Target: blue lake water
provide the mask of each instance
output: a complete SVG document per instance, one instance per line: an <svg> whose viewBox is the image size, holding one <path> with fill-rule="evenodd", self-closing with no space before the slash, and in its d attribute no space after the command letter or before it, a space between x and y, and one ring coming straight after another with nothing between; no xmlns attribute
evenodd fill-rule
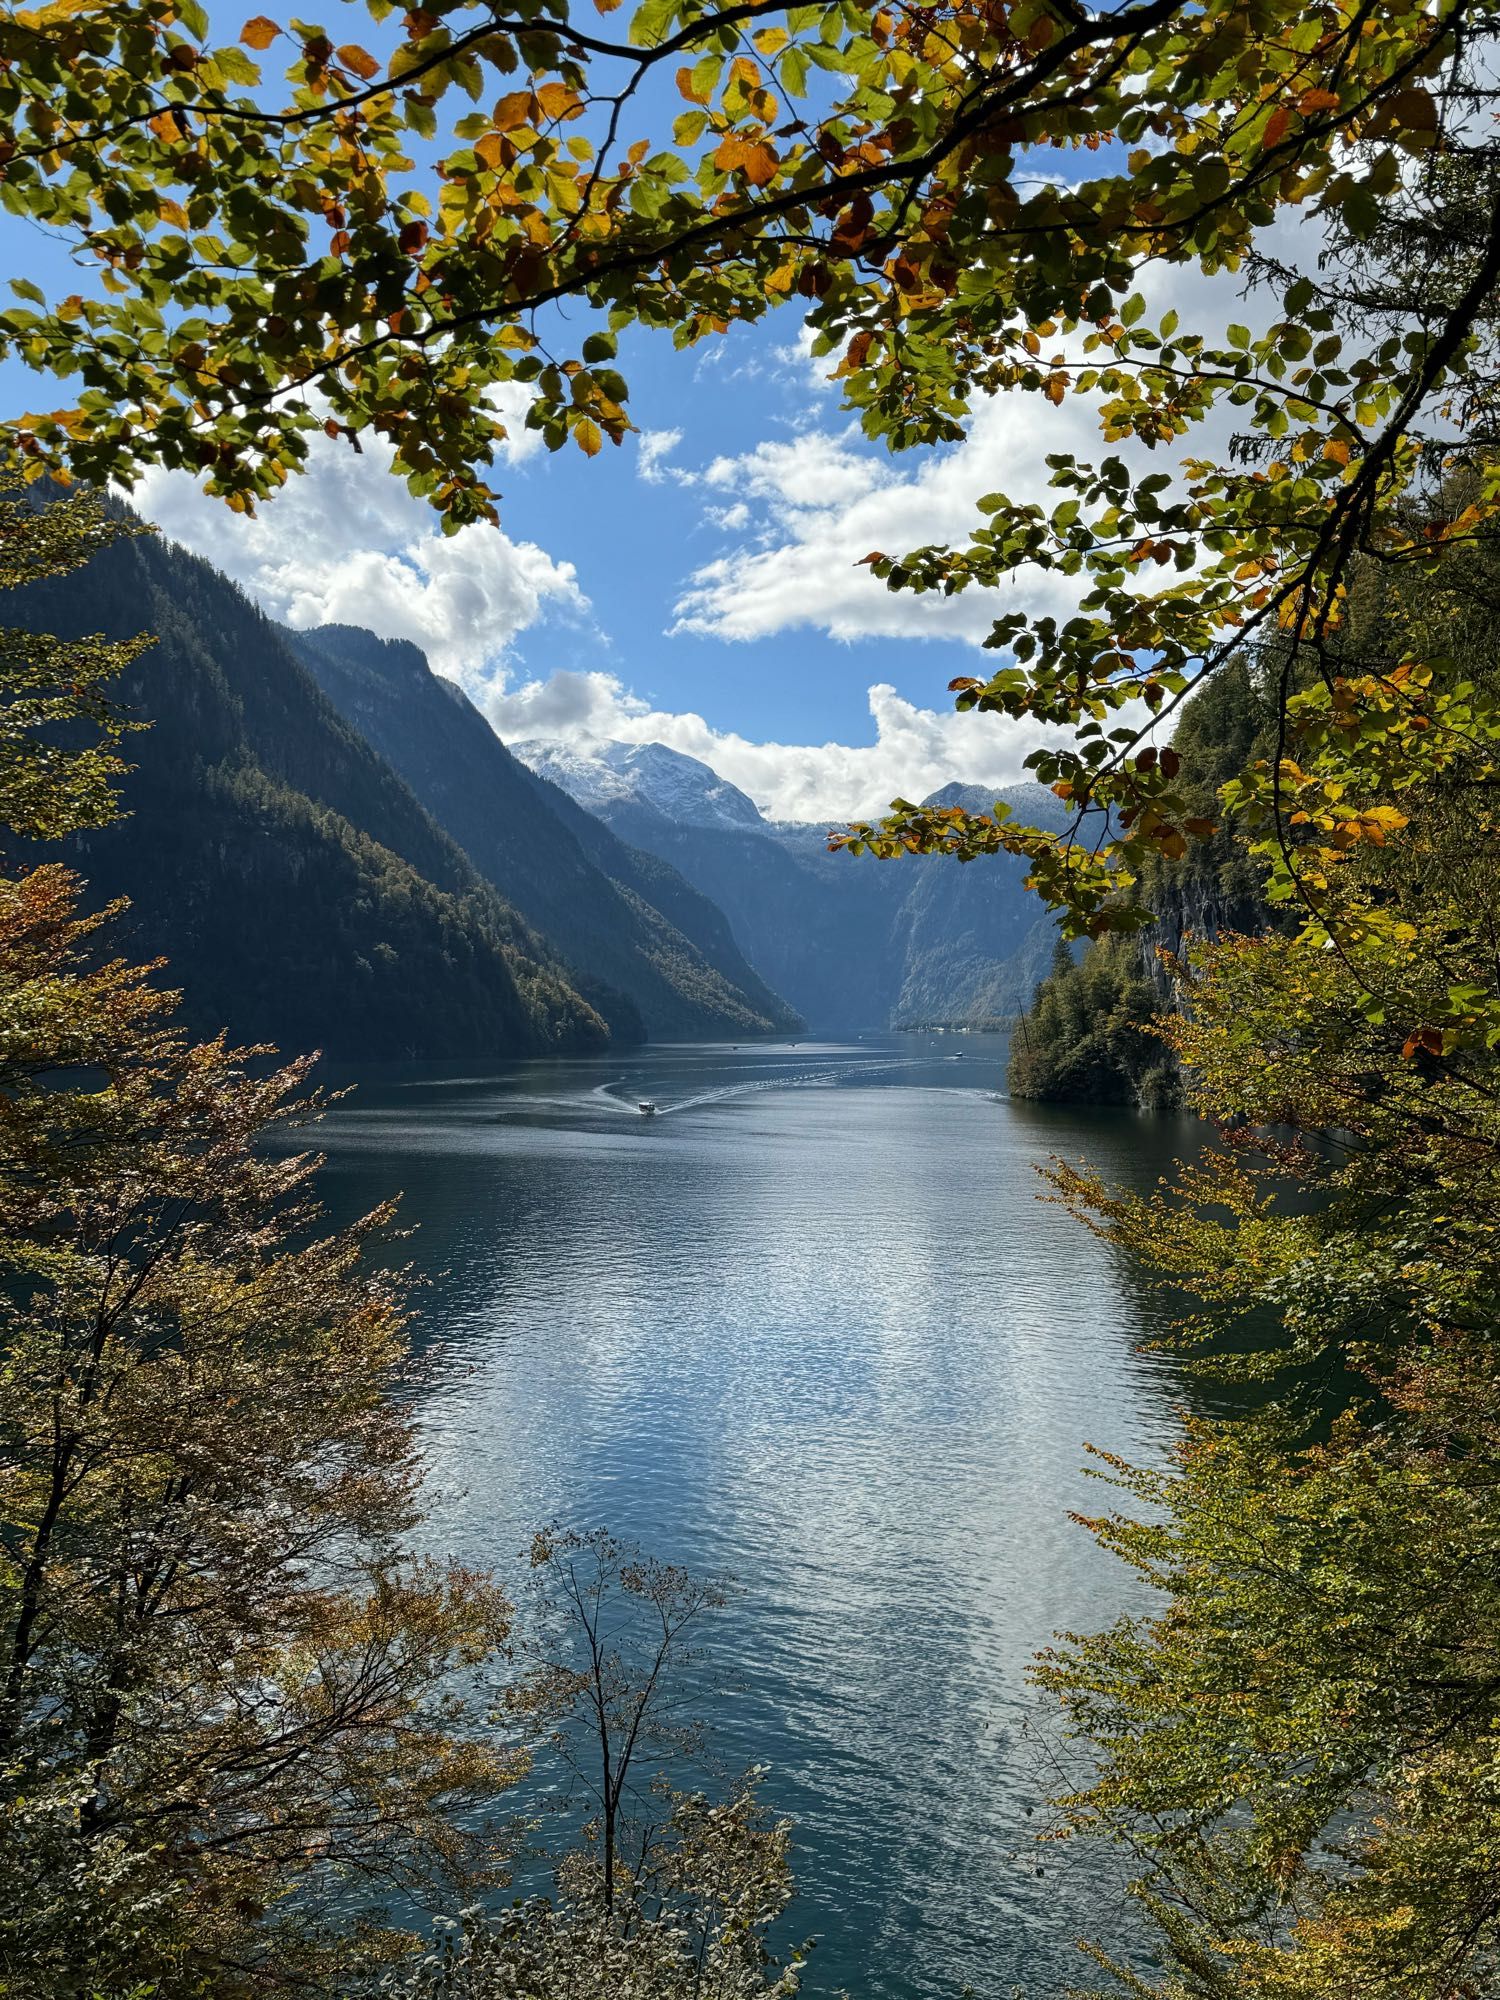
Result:
<svg viewBox="0 0 1500 2000"><path fill-rule="evenodd" d="M1111 1882L1100 1859L1039 1859L1028 1844L1045 1786L1028 1720L1025 1663L1055 1630L1092 1628L1140 1599L1068 1514L1107 1497L1084 1473L1084 1443L1158 1460L1172 1441L1181 1386L1167 1361L1138 1353L1153 1307L1114 1253L1040 1198L1035 1166L1058 1153L1145 1187L1196 1137L1191 1125L1011 1104L1003 1099L1003 1045L991 1038L907 1036L840 1044L682 1046L494 1072L391 1071L365 1081L322 1127L331 1201L342 1212L403 1189L426 1326L444 1352L423 1404L437 1546L506 1569L544 1522L607 1526L665 1558L738 1578L739 1592L710 1635L735 1692L715 1719L725 1761L768 1763L767 1799L797 1822L798 1933L819 1939L804 1990L865 2000L954 2000L967 1983L983 1998L1053 1991L1087 1974L1077 1937L1119 1938Z"/></svg>

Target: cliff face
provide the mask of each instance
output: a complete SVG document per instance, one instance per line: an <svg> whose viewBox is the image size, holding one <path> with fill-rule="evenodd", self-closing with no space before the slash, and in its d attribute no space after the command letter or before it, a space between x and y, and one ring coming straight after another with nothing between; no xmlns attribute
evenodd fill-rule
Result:
<svg viewBox="0 0 1500 2000"><path fill-rule="evenodd" d="M1078 963L1057 956L1012 1039L1009 1084L1013 1094L1060 1102L1108 1102L1159 1110L1177 1101L1182 1085L1170 1053L1150 1029L1151 1019L1179 1004L1163 954L1175 958L1189 940L1206 940L1231 931L1260 932L1272 921L1262 895L1262 873L1242 841L1223 826L1179 860L1161 859L1142 871L1139 891L1156 922L1131 938L1114 938L1090 947ZM1218 820L1218 788L1265 752L1266 707L1246 665L1237 662L1222 670L1185 706L1173 743L1182 759L1191 812Z"/></svg>

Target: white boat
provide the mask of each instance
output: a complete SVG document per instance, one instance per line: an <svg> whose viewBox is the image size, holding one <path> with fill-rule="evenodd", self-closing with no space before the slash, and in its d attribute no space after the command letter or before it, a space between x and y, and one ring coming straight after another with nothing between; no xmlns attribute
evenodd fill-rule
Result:
<svg viewBox="0 0 1500 2000"><path fill-rule="evenodd" d="M649 1117L657 1115L658 1106L652 1101L648 1100L643 1100L638 1103L638 1110L641 1115Z"/></svg>

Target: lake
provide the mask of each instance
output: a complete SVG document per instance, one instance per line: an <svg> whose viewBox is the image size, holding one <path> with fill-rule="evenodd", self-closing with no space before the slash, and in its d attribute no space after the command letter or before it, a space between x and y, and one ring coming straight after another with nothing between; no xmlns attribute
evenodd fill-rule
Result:
<svg viewBox="0 0 1500 2000"><path fill-rule="evenodd" d="M738 1596L714 1621L714 1646L736 1688L716 1720L725 1759L768 1763L767 1800L797 1821L797 1933L818 1938L804 1990L865 2000L954 2000L967 1982L982 1998L1052 1991L1087 1974L1078 1935L1119 1936L1100 1857L1038 1861L1027 1842L1045 1786L1037 1768L1024 1667L1055 1630L1098 1626L1140 1597L1068 1515L1108 1497L1083 1471L1085 1442L1154 1461L1171 1445L1182 1388L1168 1361L1136 1352L1153 1309L1116 1254L1039 1197L1035 1167L1056 1152L1146 1187L1196 1138L1192 1125L1007 1103L999 1039L925 1035L830 1043L679 1046L498 1071L391 1070L366 1081L322 1126L330 1202L342 1214L400 1188L426 1290L423 1323L445 1352L423 1402L438 1546L467 1560L510 1567L540 1524L605 1525L665 1558L738 1579Z"/></svg>

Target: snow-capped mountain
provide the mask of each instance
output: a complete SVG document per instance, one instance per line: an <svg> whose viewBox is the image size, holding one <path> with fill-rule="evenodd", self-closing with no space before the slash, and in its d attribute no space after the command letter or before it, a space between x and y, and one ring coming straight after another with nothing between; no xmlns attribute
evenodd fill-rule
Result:
<svg viewBox="0 0 1500 2000"><path fill-rule="evenodd" d="M970 869L935 858L888 866L827 852L825 826L770 823L746 795L701 762L660 744L603 743L583 750L535 739L511 746L517 756L604 821L620 839L667 862L724 911L750 964L817 1029L882 1028L897 1021L974 1020L1014 1014L1048 963L1054 932L1051 920L1022 885L1027 865L1004 855ZM1062 808L1047 790L1034 784L1001 789L1000 795L1031 823L1061 824ZM996 790L952 785L933 801L988 811Z"/></svg>
<svg viewBox="0 0 1500 2000"><path fill-rule="evenodd" d="M511 752L538 774L559 786L589 810L603 814L624 804L654 809L676 824L747 831L765 830L766 823L753 800L702 762L659 743L637 744L609 741L584 749L538 739L510 744Z"/></svg>

